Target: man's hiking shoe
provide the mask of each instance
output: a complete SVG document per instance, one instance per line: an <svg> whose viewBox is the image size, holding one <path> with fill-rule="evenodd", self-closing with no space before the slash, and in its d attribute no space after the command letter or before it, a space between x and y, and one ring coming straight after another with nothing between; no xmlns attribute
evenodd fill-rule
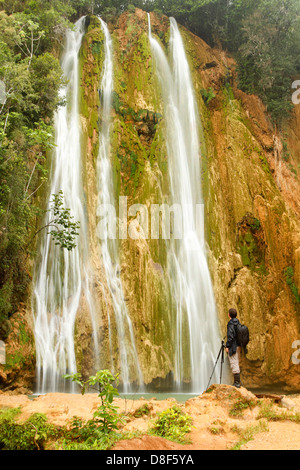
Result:
<svg viewBox="0 0 300 470"><path fill-rule="evenodd" d="M234 377L234 384L233 384L236 388L240 388L241 387L240 380L240 374L235 374Z"/></svg>

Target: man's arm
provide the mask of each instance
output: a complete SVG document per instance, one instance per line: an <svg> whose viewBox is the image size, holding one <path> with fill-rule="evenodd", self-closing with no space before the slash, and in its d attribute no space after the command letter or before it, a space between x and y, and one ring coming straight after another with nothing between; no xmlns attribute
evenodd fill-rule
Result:
<svg viewBox="0 0 300 470"><path fill-rule="evenodd" d="M227 339L226 348L227 352L232 345L235 339L235 330L234 326L230 324L230 321L227 326Z"/></svg>

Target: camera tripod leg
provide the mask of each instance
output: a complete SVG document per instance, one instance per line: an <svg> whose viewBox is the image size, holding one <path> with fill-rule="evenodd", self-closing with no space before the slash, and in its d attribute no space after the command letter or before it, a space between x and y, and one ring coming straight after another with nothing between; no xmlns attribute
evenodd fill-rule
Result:
<svg viewBox="0 0 300 470"><path fill-rule="evenodd" d="M221 363L220 378L220 384L222 384L222 374L223 370L224 358L224 353L225 347L223 342L222 344L222 352Z"/></svg>
<svg viewBox="0 0 300 470"><path fill-rule="evenodd" d="M224 352L225 346L224 341L222 341L222 345L216 360L211 376L209 380L208 387L207 385L206 391L208 390L210 383L216 368L216 367L221 355L221 364L220 381L220 385L222 381L222 372L224 360Z"/></svg>

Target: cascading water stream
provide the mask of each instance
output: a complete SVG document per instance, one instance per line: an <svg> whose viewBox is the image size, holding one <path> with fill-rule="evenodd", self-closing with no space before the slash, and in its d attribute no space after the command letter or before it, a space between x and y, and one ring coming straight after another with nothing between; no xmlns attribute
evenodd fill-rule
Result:
<svg viewBox="0 0 300 470"><path fill-rule="evenodd" d="M169 173L172 203L180 205L182 210L182 240L171 240L168 263L173 296L176 304L176 342L175 365L175 380L179 389L185 380L191 379L192 392L200 393L205 389L221 344L214 295L207 261L203 231L199 230L197 215L202 212L196 210L203 206L200 165L199 119L193 91L192 82L183 44L176 22L172 17L170 21L170 30L171 67L165 54L158 41L152 36L150 15L148 14L150 44L155 61L157 75L161 86L165 118Z"/></svg>
<svg viewBox="0 0 300 470"><path fill-rule="evenodd" d="M135 345L135 341L132 323L129 315L124 297L120 273L119 257L118 255L119 249L117 241L111 238L108 230L108 226L103 224L104 228L101 233L101 246L102 260L105 270L107 283L109 290L114 312L119 346L119 359L120 377L122 381L123 389L126 393L131 391L131 386L133 382L137 382L141 390L143 383L143 378ZM110 121L111 103L113 87L113 75L112 42L108 28L105 22L99 17L105 38L104 44L105 52L105 57L102 77L100 89L102 106L101 125L101 129L99 137L99 153L97 163L98 187L98 203L100 208L105 208L109 206L116 208L114 193L112 171L110 159ZM110 344L112 335L111 326L112 321L109 314L109 310L107 309ZM113 351L109 351L112 359L114 356ZM115 372L115 367L112 363L112 371ZM98 215L101 215L101 210L98 209Z"/></svg>
<svg viewBox="0 0 300 470"><path fill-rule="evenodd" d="M84 33L84 17L76 23L74 31L67 30L65 50L62 60L62 69L69 83L59 91L61 99L66 101L67 105L59 108L56 113L55 124L56 147L52 161L50 197L45 225L49 223L53 217L50 201L53 194L63 191L65 206L69 208L71 213L75 220L80 222L79 235L76 242L77 246L71 251L56 246L46 230L41 242L40 255L40 262L36 264L35 282L33 296L34 329L35 335L37 362L37 393L43 393L53 391L75 391L74 385L67 383L63 378L64 373L76 373L76 362L74 346L74 330L76 317L82 295L84 295L91 317L94 339L95 357L99 356L94 304L89 285L90 269L88 255L88 227L85 213L82 174L80 137L81 131L78 106L79 80L79 62L78 57Z"/></svg>

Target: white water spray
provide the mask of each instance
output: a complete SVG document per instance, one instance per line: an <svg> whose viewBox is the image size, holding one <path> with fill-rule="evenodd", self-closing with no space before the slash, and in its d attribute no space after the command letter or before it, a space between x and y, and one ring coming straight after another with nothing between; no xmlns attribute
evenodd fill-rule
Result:
<svg viewBox="0 0 300 470"><path fill-rule="evenodd" d="M105 270L107 283L109 290L115 316L119 348L119 361L120 375L125 393L131 391L131 386L133 382L137 382L141 390L143 383L143 378L139 363L136 347L133 328L124 297L120 273L119 257L118 255L119 249L117 241L109 238L108 227L106 227L106 232L101 234L101 246L102 260ZM105 38L104 46L105 50L105 57L101 84L100 88L102 105L101 126L101 131L99 137L99 153L97 163L99 206L105 207L106 205L115 207L115 202L112 171L110 159L110 122L111 102L113 87L113 74L112 43L109 31L105 22L99 17ZM111 328L111 319L108 311L108 321L110 344L112 335ZM115 373L115 368L112 363L112 372ZM112 350L110 351L111 359L113 356Z"/></svg>
<svg viewBox="0 0 300 470"><path fill-rule="evenodd" d="M60 90L60 98L67 101L67 106L63 106L58 109L55 116L56 147L52 163L50 196L45 226L52 220L53 216L50 209L50 201L53 194L63 191L65 206L69 208L71 214L75 220L80 222L79 235L76 248L71 251L57 247L45 229L40 250L40 261L36 265L35 282L33 296L34 327L37 359L37 392L41 393L62 391L69 390L74 393L75 388L73 384L66 383L63 374L76 372L76 362L74 346L74 330L76 317L83 293L90 312L93 329L95 357L99 354L96 330L95 309L89 285L90 268L88 258L88 229L84 204L80 140L81 128L79 118L78 100L79 86L79 64L78 57L84 33L84 17L75 24L75 31L67 31L65 50L62 61L62 68L69 84Z"/></svg>
<svg viewBox="0 0 300 470"><path fill-rule="evenodd" d="M167 147L172 203L180 204L183 209L183 238L172 242L169 251L169 270L173 296L176 304L176 334L175 379L179 389L185 380L191 379L192 391L200 394L207 385L221 342L217 320L217 313L205 249L205 242L196 225L196 205L203 204L201 185L199 127L199 120L189 68L181 36L174 18L170 19L171 32L170 40L171 58L171 67L160 44L151 34L150 16L148 13L149 29L149 38L162 93L165 118Z"/></svg>

